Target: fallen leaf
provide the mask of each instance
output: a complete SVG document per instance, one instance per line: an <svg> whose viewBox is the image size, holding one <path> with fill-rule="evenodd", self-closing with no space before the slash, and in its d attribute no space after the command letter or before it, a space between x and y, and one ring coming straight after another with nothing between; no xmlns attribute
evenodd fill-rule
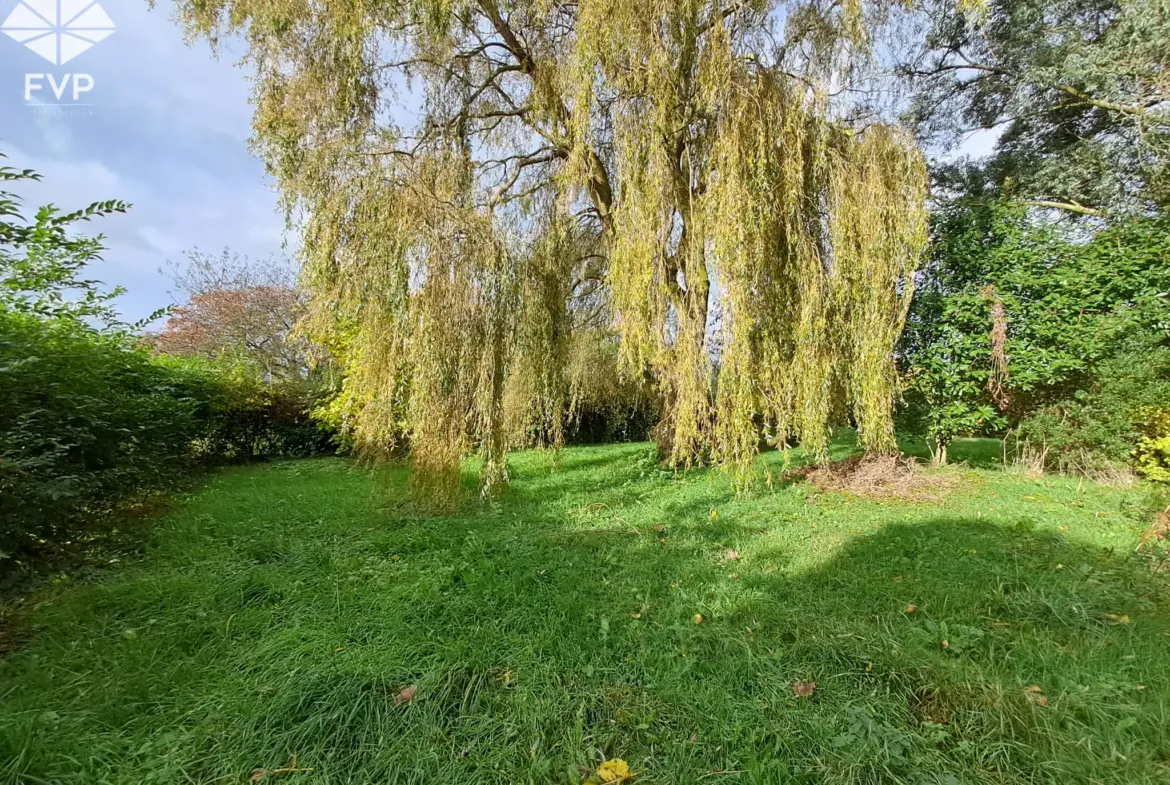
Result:
<svg viewBox="0 0 1170 785"><path fill-rule="evenodd" d="M417 691L417 687L412 685L404 688L394 697L394 705L397 706L405 702L410 702L415 698Z"/></svg>
<svg viewBox="0 0 1170 785"><path fill-rule="evenodd" d="M914 604L908 604L904 609L904 614L914 614L917 610L917 606Z"/></svg>
<svg viewBox="0 0 1170 785"><path fill-rule="evenodd" d="M689 742L693 743L697 742L697 734L692 734L689 739Z"/></svg>
<svg viewBox="0 0 1170 785"><path fill-rule="evenodd" d="M666 528L664 524L659 523L655 524L651 527L654 532L660 533L664 532Z"/></svg>
<svg viewBox="0 0 1170 785"><path fill-rule="evenodd" d="M742 555L735 549L729 548L724 550L722 555L725 560L732 561L736 561L741 559Z"/></svg>
<svg viewBox="0 0 1170 785"><path fill-rule="evenodd" d="M718 513L716 509L712 508L710 512L710 518L712 519L716 519L719 517Z"/></svg>
<svg viewBox="0 0 1170 785"><path fill-rule="evenodd" d="M1113 624L1130 624L1130 618L1126 615L1106 614L1106 618Z"/></svg>
<svg viewBox="0 0 1170 785"><path fill-rule="evenodd" d="M637 620L641 618L641 613L633 613L632 615L631 613L631 618Z"/></svg>
<svg viewBox="0 0 1170 785"><path fill-rule="evenodd" d="M1031 703L1041 706L1048 706L1049 701L1047 696L1043 694L1042 688L1036 685L1032 685L1025 689L1025 693Z"/></svg>
<svg viewBox="0 0 1170 785"><path fill-rule="evenodd" d="M700 624L704 621L704 617L700 614L695 614L693 618L693 623L697 625Z"/></svg>
<svg viewBox="0 0 1170 785"><path fill-rule="evenodd" d="M813 695L817 687L816 682L792 682L791 687L792 691L795 696L802 699L810 697Z"/></svg>
<svg viewBox="0 0 1170 785"><path fill-rule="evenodd" d="M506 670L502 677L501 683L503 687L510 688L512 684L513 680L513 675L510 670Z"/></svg>
<svg viewBox="0 0 1170 785"><path fill-rule="evenodd" d="M940 644L942 649L946 650L950 648L949 640L943 639Z"/></svg>
<svg viewBox="0 0 1170 785"><path fill-rule="evenodd" d="M602 763L597 772L598 781L602 783L622 783L630 780L634 775L629 769L628 763L621 759L612 759Z"/></svg>

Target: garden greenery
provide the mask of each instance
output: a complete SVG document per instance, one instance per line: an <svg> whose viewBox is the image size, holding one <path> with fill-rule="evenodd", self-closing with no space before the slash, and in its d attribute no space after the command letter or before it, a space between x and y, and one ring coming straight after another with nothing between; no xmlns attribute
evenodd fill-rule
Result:
<svg viewBox="0 0 1170 785"><path fill-rule="evenodd" d="M508 395L530 401L530 424L557 445L570 392L566 343L586 267L603 283L620 340L621 371L634 379L650 374L662 393L661 450L676 467L714 459L746 477L759 440L759 412L782 435L795 435L818 458L826 458L830 423L852 413L867 451L893 451L894 347L926 238L924 162L912 141L894 127L852 120L827 97L861 71L890 8L883 2L648 0L407 2L375 5L295 0L217 0L179 5L188 32L215 40L227 32L245 35L256 71L256 145L277 180L291 216L304 218L304 256L315 305L310 325L321 341L346 344L345 393L352 438L369 453L386 453L404 436L410 447L415 488L434 502L453 499L463 455L477 447L484 458L481 486L486 495L506 479ZM400 98L407 83L420 94L422 111L406 124Z"/></svg>
<svg viewBox="0 0 1170 785"><path fill-rule="evenodd" d="M1170 225L1165 218L1130 219L1096 234L1036 220L1021 208L998 200L973 197L952 202L935 212L933 253L925 268L901 347L908 387L905 425L921 427L939 447L944 460L946 445L954 436L1015 430L1019 439L1045 455L1050 468L1070 469L1118 466L1134 459L1139 440L1146 439L1143 466L1156 469L1160 430L1170 399Z"/></svg>
<svg viewBox="0 0 1170 785"><path fill-rule="evenodd" d="M31 221L25 221L17 195L0 191L0 563L85 535L95 522L147 491L169 487L198 464L274 455L308 455L330 447L329 435L308 420L304 392L293 384L266 384L245 365L210 361L199 357L153 356L132 327L119 322L111 300L120 292L103 290L99 282L84 277L103 251L103 238L75 234L76 223L129 208L123 202L103 202L73 213L63 213L50 206L40 208ZM0 181L14 184L38 178L35 173L0 166Z"/></svg>

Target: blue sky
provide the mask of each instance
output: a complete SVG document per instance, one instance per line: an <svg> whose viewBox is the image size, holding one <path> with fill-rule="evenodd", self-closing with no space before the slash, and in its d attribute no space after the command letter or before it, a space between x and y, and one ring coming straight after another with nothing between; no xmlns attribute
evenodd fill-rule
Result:
<svg viewBox="0 0 1170 785"><path fill-rule="evenodd" d="M0 151L8 155L7 165L39 170L45 181L19 188L27 208L50 202L71 210L97 200L116 198L132 202L133 210L94 223L91 229L107 234L109 249L92 277L128 289L119 304L127 320L135 320L172 301L169 280L157 270L169 259L182 260L184 250L194 247L216 252L225 246L257 258L281 253L283 220L276 207L276 196L260 162L250 155L247 144L251 117L249 73L236 65L239 49L216 60L205 42L188 48L165 0L151 11L144 0L99 0L117 28L115 33L63 65L55 66L7 36L0 36ZM25 73L73 73L91 74L95 87L80 100L93 105L65 111L52 107L30 107L24 101ZM0 20L8 18L18 0L0 0Z"/></svg>

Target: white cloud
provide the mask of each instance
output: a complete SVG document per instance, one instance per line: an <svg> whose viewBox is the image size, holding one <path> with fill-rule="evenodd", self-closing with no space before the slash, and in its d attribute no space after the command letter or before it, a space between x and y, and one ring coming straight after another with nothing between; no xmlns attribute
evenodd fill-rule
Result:
<svg viewBox="0 0 1170 785"><path fill-rule="evenodd" d="M15 41L0 38L0 116L4 117L0 150L9 156L8 165L37 169L44 178L42 183L22 184L20 191L29 207L50 202L71 210L94 201L116 198L134 203L128 214L112 216L85 226L85 230L107 234L109 250L96 277L129 290L120 303L128 319L136 319L169 302L166 293L170 285L157 268L195 245L210 251L226 246L241 253L263 257L280 251L283 223L261 165L247 151L251 114L247 70L235 67L230 57L216 61L206 44L186 47L181 30L169 17L167 8L150 9L140 0L103 0L103 5L117 26L117 32L58 70L93 74L92 112L77 115L30 109L23 104L23 73L45 71L48 65ZM17 0L0 0L0 16L11 11Z"/></svg>
<svg viewBox="0 0 1170 785"><path fill-rule="evenodd" d="M168 257L177 257L181 254L185 247L182 239L176 236L160 230L153 226L140 226L137 231L138 236L142 238L152 249Z"/></svg>
<svg viewBox="0 0 1170 785"><path fill-rule="evenodd" d="M118 175L99 160L71 160L59 156L54 149L56 145L46 138L46 150L39 155L10 144L3 144L1 149L9 159L8 164L21 169L35 169L41 176L43 181L20 186L20 194L28 207L33 204L54 203L72 210L81 202L87 203L104 199L116 198L113 194L126 189Z"/></svg>

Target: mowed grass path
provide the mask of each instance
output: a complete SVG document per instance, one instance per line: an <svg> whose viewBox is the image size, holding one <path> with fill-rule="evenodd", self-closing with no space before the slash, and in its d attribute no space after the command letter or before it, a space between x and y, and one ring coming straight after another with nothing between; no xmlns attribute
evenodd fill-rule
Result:
<svg viewBox="0 0 1170 785"><path fill-rule="evenodd" d="M513 483L502 500L445 517L426 516L401 503L406 474L393 468L373 474L341 459L278 463L224 471L152 528L145 556L86 582L45 587L27 600L17 618L27 642L0 658L0 783L246 783L255 769L304 768L262 777L268 785L343 783L580 783L604 758L621 757L638 773L634 783L1148 783L1170 781L1170 612L1164 580L1133 554L1148 514L1145 490L1114 491L1062 478L1029 480L990 470L952 469L963 482L940 503L874 502L796 484L738 499L722 474L699 471L678 479L657 471L645 444L566 449L559 473L546 453L524 453L513 458ZM814 682L812 697L795 698L792 684ZM415 699L396 705L395 695L416 685Z"/></svg>

